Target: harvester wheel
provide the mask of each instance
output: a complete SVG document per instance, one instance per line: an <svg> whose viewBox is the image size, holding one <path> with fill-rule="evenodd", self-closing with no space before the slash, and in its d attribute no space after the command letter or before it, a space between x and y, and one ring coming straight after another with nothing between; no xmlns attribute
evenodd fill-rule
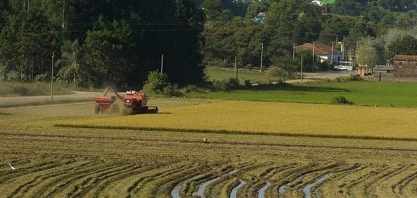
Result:
<svg viewBox="0 0 417 198"><path fill-rule="evenodd" d="M142 107L142 113L148 113L148 107L146 106L144 107Z"/></svg>
<svg viewBox="0 0 417 198"><path fill-rule="evenodd" d="M120 112L120 110L119 105L112 105L111 110L111 114L119 114Z"/></svg>
<svg viewBox="0 0 417 198"><path fill-rule="evenodd" d="M99 105L95 105L94 113L96 114L100 114L101 113L101 109Z"/></svg>
<svg viewBox="0 0 417 198"><path fill-rule="evenodd" d="M125 107L123 110L123 115L129 115L133 114L133 110L130 108Z"/></svg>

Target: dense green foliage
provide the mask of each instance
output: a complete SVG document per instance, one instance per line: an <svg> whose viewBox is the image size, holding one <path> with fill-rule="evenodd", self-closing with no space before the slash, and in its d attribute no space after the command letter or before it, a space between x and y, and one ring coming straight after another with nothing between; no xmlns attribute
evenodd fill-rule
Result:
<svg viewBox="0 0 417 198"><path fill-rule="evenodd" d="M236 14L233 19L227 20L223 17L214 18L204 31L206 41L203 50L205 64L216 66L232 66L236 56L239 67L250 65L257 67L264 66L278 66L289 73L300 68L302 56L305 70L311 70L313 60L307 60L306 52L293 54L293 46L316 41L331 45L336 42L336 49L341 50L341 42L345 48L345 53L349 60L359 64L355 59L355 55L364 56L371 51L372 56L363 57L360 64L372 67L378 64L384 64L396 54L416 54L411 50L402 50L413 48L413 42L409 42L394 40L405 35L415 38L415 19L417 15L417 5L415 1L409 0L394 1L378 0L336 0L332 3L326 3L322 6L314 4L309 0L268 0L264 1L256 1L248 5L247 11L244 18ZM218 0L216 6L216 13L225 13L229 8L222 1ZM315 65L315 70L327 70L332 67L328 65ZM294 63L287 61L294 56ZM214 10L205 10L206 14ZM219 3L223 3L222 10ZM398 46L404 46L401 50ZM263 13L265 17L259 14Z"/></svg>
<svg viewBox="0 0 417 198"><path fill-rule="evenodd" d="M114 84L120 87L130 87L139 88L144 83L149 72L160 69L163 54L164 73L170 76L172 82L183 84L197 83L202 81L204 76L203 69L200 65L202 57L200 51L202 39L200 35L205 17L201 10L196 8L193 0L169 1L158 0L148 1L124 1L62 0L57 1L45 0L11 0L0 2L0 80L7 81L23 81L48 80L52 77L51 55L55 61L53 77L58 81L84 87L99 87L105 84Z"/></svg>
<svg viewBox="0 0 417 198"><path fill-rule="evenodd" d="M235 60L238 66L247 68L277 66L283 70L290 76L301 67L301 61L305 70L328 70L332 66L325 64L313 64L312 56L305 52L293 54L293 46L314 41L330 44L337 43L336 48L340 49L342 41L350 60L371 52L373 56L367 56L360 63L370 67L388 62L396 54L415 54L415 19L417 15L416 1L408 0L391 1L387 0L339 0L319 6L308 0L277 0L251 1L211 0L182 0L122 1L66 0L5 0L0 2L0 81L48 81L52 78L62 83L68 83L81 87L92 88L110 84L122 88L135 88L140 89L147 79L149 72L161 70L169 76L170 83L179 85L196 84L205 81L204 65L211 65L227 67L233 65ZM265 17L258 16L262 11Z"/></svg>

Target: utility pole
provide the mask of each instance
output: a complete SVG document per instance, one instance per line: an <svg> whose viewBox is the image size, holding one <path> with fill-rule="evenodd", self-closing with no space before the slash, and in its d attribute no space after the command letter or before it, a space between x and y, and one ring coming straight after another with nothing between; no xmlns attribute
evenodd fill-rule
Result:
<svg viewBox="0 0 417 198"><path fill-rule="evenodd" d="M238 79L238 71L237 62L237 58L235 55L234 69L234 76L237 81Z"/></svg>
<svg viewBox="0 0 417 198"><path fill-rule="evenodd" d="M163 70L164 58L164 54L162 54L161 61L161 74L163 74Z"/></svg>
<svg viewBox="0 0 417 198"><path fill-rule="evenodd" d="M295 57L295 43L293 43L293 60Z"/></svg>
<svg viewBox="0 0 417 198"><path fill-rule="evenodd" d="M64 30L65 26L65 0L63 0L62 16L63 21L62 22L62 27Z"/></svg>
<svg viewBox="0 0 417 198"><path fill-rule="evenodd" d="M50 84L51 92L51 101L53 101L53 93L54 95L53 90L53 85L54 69L54 51L52 55L51 71L51 86Z"/></svg>
<svg viewBox="0 0 417 198"><path fill-rule="evenodd" d="M314 72L315 60L315 43L313 40L313 53L312 68L312 72Z"/></svg>
<svg viewBox="0 0 417 198"><path fill-rule="evenodd" d="M263 69L263 43L262 41L261 48L261 57L260 70L261 72L265 71Z"/></svg>
<svg viewBox="0 0 417 198"><path fill-rule="evenodd" d="M301 74L300 81L302 84L303 76L303 58L301 55Z"/></svg>
<svg viewBox="0 0 417 198"><path fill-rule="evenodd" d="M332 45L331 48L332 46L331 53L331 62L330 62L333 67L333 60L334 48L333 50L334 46L332 41Z"/></svg>

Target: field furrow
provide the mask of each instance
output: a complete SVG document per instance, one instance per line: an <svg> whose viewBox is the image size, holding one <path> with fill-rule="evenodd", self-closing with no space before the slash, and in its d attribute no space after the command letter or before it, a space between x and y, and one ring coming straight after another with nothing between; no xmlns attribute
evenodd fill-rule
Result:
<svg viewBox="0 0 417 198"><path fill-rule="evenodd" d="M27 178L31 178L32 176L32 179L26 182L21 184L18 188L16 188L12 194L13 195L19 197L27 196L32 191L39 188L41 185L41 183L50 178L53 178L65 173L66 172L72 169L72 167L80 165L84 165L84 162L70 160L66 162L65 162L60 166L53 167L49 169L46 169L35 174L31 174L24 176ZM41 190L45 190L47 189L43 189Z"/></svg>
<svg viewBox="0 0 417 198"><path fill-rule="evenodd" d="M287 178L288 183L287 186L284 196L289 197L293 197L304 196L303 190L306 184L314 182L317 179L330 171L334 171L341 167L337 164L332 163L326 164L312 163L310 166L306 167L303 171L299 172L296 173Z"/></svg>
<svg viewBox="0 0 417 198"><path fill-rule="evenodd" d="M88 173L82 176L75 178L68 184L67 184L66 188L61 191L61 192L57 194L57 196L76 197L80 197L81 193L91 185L93 184L97 177L108 174L110 172L116 171L121 169L122 168L118 165L110 164L111 165L97 167L97 170L93 172Z"/></svg>
<svg viewBox="0 0 417 198"><path fill-rule="evenodd" d="M49 198L63 196L68 197L71 191L80 179L106 170L110 166L107 164L104 165L95 161L94 162L90 162L84 166L80 167L75 167L70 171L67 172L67 173L54 178L50 178L46 183L45 181L42 185L49 190L43 191L37 191L37 196L42 197L51 197Z"/></svg>
<svg viewBox="0 0 417 198"><path fill-rule="evenodd" d="M219 179L211 184L207 186L206 190L210 196L208 197L227 197L234 186L234 185L238 184L238 180L235 175L230 174L228 175L224 175Z"/></svg>
<svg viewBox="0 0 417 198"><path fill-rule="evenodd" d="M406 174L408 169L412 168L413 165L399 165L399 167L391 173L380 179L376 182L371 185L370 188L370 192L371 196L377 196L383 194L384 194L386 198L395 198L399 196L401 194L397 194L397 192L395 192L396 186L397 185L396 181L400 180L402 180L398 178L403 178L403 175Z"/></svg>
<svg viewBox="0 0 417 198"><path fill-rule="evenodd" d="M368 194L367 190L369 185L370 185L377 180L379 180L375 178L381 177L385 174L389 174L392 170L387 166L383 164L379 165L371 164L373 165L368 165L363 169L359 171L352 175L354 178L349 183L345 192L351 197L366 197Z"/></svg>
<svg viewBox="0 0 417 198"><path fill-rule="evenodd" d="M80 192L76 193L78 198L79 197L86 197L87 194L91 193L92 196L94 193L94 191L101 182L105 182L107 178L111 178L113 176L117 175L122 174L133 169L135 167L131 165L119 165L119 166L111 170L106 171L99 174L93 175L89 175L89 177L84 179L82 183L83 189L80 189Z"/></svg>
<svg viewBox="0 0 417 198"><path fill-rule="evenodd" d="M138 180L133 185L128 188L128 196L126 197L136 197L140 195L148 195L153 194L157 191L157 186L152 186L154 185L150 184L158 178L163 178L176 173L179 171L193 167L191 166L193 165L190 165L186 166L178 167L178 169L170 169L161 171L157 171L150 175L148 175L144 177L142 177Z"/></svg>
<svg viewBox="0 0 417 198"><path fill-rule="evenodd" d="M410 176L410 180L409 178L403 187L401 192L402 197L406 197L404 198L411 197L417 197L417 178L415 174L414 174Z"/></svg>
<svg viewBox="0 0 417 198"><path fill-rule="evenodd" d="M8 196L6 197L11 197L18 196L17 193L19 193L22 188L27 184L31 182L29 181L35 180L47 172L46 170L54 168L59 166L61 165L57 162L46 162L39 164L35 164L34 166L25 168L20 168L16 170L13 171L13 174L9 174L8 176L4 178L3 183L1 186L0 190L2 194Z"/></svg>
<svg viewBox="0 0 417 198"><path fill-rule="evenodd" d="M100 197L100 194L111 184L121 180L129 175L130 175L138 170L138 166L134 165L127 167L123 170L120 171L116 171L110 174L105 175L98 178L97 178L96 182L87 189L83 191L83 193L79 196L84 197Z"/></svg>
<svg viewBox="0 0 417 198"><path fill-rule="evenodd" d="M123 174L118 175L113 181L107 184L106 182L103 186L101 190L96 192L93 197L112 197L121 196L127 192L123 192L123 194L120 194L119 188L124 185L128 185L128 182L130 182L130 178L145 172L152 170L154 168L151 166L137 166L137 167L130 171Z"/></svg>
<svg viewBox="0 0 417 198"><path fill-rule="evenodd" d="M171 174L166 175L162 177L159 177L148 183L145 187L147 189L145 196L151 197L155 195L159 197L170 197L174 187L175 186L179 183L184 182L184 180L188 178L188 180L194 176L195 176L209 170L210 169L208 166L204 165L194 165L194 166L184 169L179 169Z"/></svg>
<svg viewBox="0 0 417 198"><path fill-rule="evenodd" d="M324 181L320 187L319 192L320 190L320 194L324 197L332 197L336 198L341 197L346 197L346 186L349 184L350 180L349 180L353 173L354 174L358 171L364 168L363 165L357 164L350 165L350 164L345 163L343 168L342 170L333 172L333 175L331 180Z"/></svg>

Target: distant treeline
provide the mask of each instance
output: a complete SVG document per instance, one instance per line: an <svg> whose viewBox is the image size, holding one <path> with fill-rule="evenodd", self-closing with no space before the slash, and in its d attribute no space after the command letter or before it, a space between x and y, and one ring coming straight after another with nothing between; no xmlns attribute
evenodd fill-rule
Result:
<svg viewBox="0 0 417 198"><path fill-rule="evenodd" d="M367 50L360 50L360 53L371 54L376 56L366 56L366 60L361 60L361 64L371 66L378 64L384 64L396 54L415 54L415 51L406 49L413 49L417 42L415 31L417 24L417 0L336 0L331 4L318 5L309 0L287 0L237 1L231 6L229 0L203 0L201 6L206 14L208 22L204 31L205 45L203 49L204 63L210 65L231 66L237 60L238 66L244 67L261 66L278 66L288 71L299 70L302 56L305 69L310 70L314 63L312 53L306 52L293 54L293 46L307 43L319 42L334 46L336 50L341 50L342 43L348 59L356 62L355 57L358 53L357 49L367 47ZM328 70L328 65L317 65L315 69ZM239 11L245 6L243 14ZM405 37L411 35L415 39Z"/></svg>
<svg viewBox="0 0 417 198"><path fill-rule="evenodd" d="M182 84L194 84L202 81L204 76L203 69L200 65L202 58L201 52L202 42L201 33L205 19L203 12L195 7L194 0L142 0L138 1L120 0L99 1L93 0L5 0L0 2L0 81L50 81L53 72L53 79L62 83L68 83L84 87L98 87L108 84L116 85L122 87L139 87L145 82L149 71L161 70L169 76L172 82Z"/></svg>

